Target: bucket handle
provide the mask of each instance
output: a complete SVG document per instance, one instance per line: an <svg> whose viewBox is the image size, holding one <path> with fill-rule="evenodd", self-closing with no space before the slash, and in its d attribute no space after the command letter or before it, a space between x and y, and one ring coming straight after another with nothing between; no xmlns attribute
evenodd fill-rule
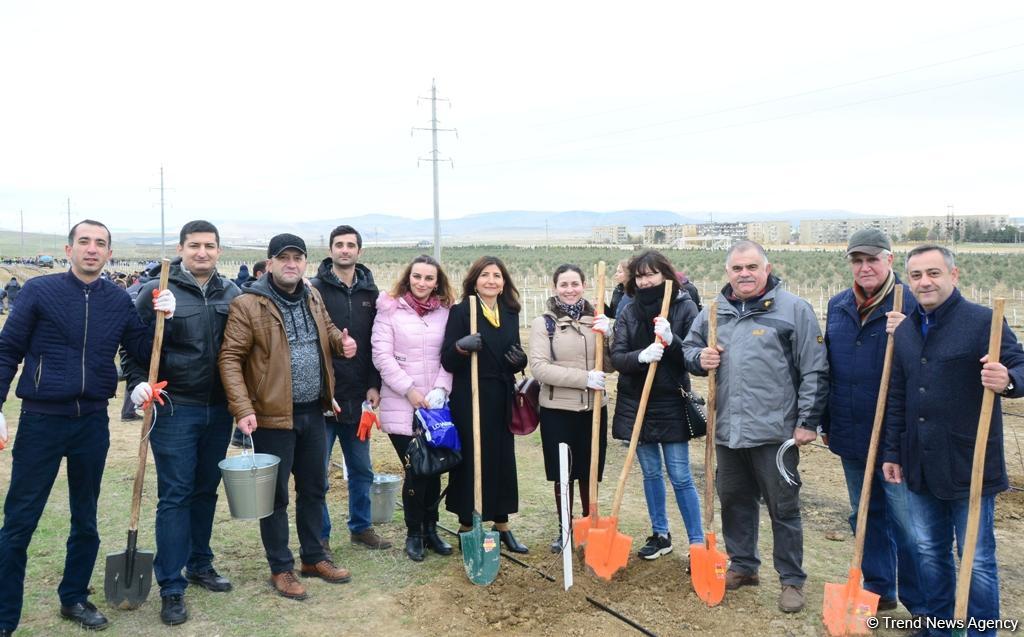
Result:
<svg viewBox="0 0 1024 637"><path fill-rule="evenodd" d="M251 465L251 470L254 474L258 468L255 460L255 450L253 438L250 432L243 435L243 448L242 455L248 455L250 458L252 466ZM244 442L244 437L249 439L249 451L247 454Z"/></svg>

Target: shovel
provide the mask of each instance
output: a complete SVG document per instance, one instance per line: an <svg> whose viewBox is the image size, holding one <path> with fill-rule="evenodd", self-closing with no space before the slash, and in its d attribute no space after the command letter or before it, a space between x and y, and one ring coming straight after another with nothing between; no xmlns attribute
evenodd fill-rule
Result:
<svg viewBox="0 0 1024 637"><path fill-rule="evenodd" d="M618 531L617 526L619 513L624 493L625 484L634 459L645 413L658 363L650 362L631 435L630 444L617 486L610 516L603 518L601 528L590 528L585 549L585 563L601 578L610 580L615 572L626 565L632 544L632 538ZM670 281L666 281L660 317L667 317L673 287Z"/></svg>
<svg viewBox="0 0 1024 637"><path fill-rule="evenodd" d="M983 474L988 437L994 405L995 393L987 387L984 391L974 451L969 496L967 526L964 536L964 541L957 582L954 614L953 618L959 628L954 628L952 632L953 637L967 637L966 626L969 596L980 518L980 509L982 493ZM1001 348L1002 333L1005 299L997 298L994 303L990 334L988 357L988 362L998 362Z"/></svg>
<svg viewBox="0 0 1024 637"><path fill-rule="evenodd" d="M108 554L106 558L104 586L105 598L108 605L123 610L135 610L147 599L152 583L154 552L137 550L137 531L148 450L148 437L154 416L155 405L151 403L144 412L138 455L138 462L133 487L130 522L126 549L122 552ZM154 338L149 368L148 381L151 386L157 385L165 319L164 312L156 312ZM159 286L160 291L167 289L170 261L163 258Z"/></svg>
<svg viewBox="0 0 1024 637"><path fill-rule="evenodd" d="M869 617L875 616L880 596L862 588L862 574L861 567L867 526L868 510L880 435L884 418L891 371L894 336L890 333L887 337L882 374L869 446L857 515L857 522L854 553L846 584L825 583L823 602L823 621L829 634L835 636L871 634L872 630L866 622ZM893 311L902 312L903 285L897 284L894 289Z"/></svg>
<svg viewBox="0 0 1024 637"><path fill-rule="evenodd" d="M713 530L714 510L714 491L715 476L714 465L717 387L716 383L717 369L711 369L708 373L707 426L705 446L705 503L704 518L705 546L691 545L690 550L691 580L695 593L710 607L716 606L723 600L725 592L725 574L727 567L727 556L716 548L716 537ZM717 347L717 300L708 304L708 347L713 348Z"/></svg>
<svg viewBox="0 0 1024 637"><path fill-rule="evenodd" d="M574 543L577 548L586 544L591 529L607 528L607 518L603 519L598 516L598 473L601 418L601 390L593 390L594 405L592 423L589 484L589 510L588 514L575 521L572 526ZM596 282L596 302L599 306L598 313L603 313L605 281L605 261L599 261ZM603 369L604 337L601 333L595 333L595 369L599 370Z"/></svg>
<svg viewBox="0 0 1024 637"><path fill-rule="evenodd" d="M482 525L482 478L481 457L478 352L471 352L471 371L473 434L474 502L472 530L459 533L461 547L465 569L468 577L472 583L483 586L489 585L497 576L500 566L500 556L499 533L495 531L484 531ZM475 296L469 296L470 334L477 332L477 300Z"/></svg>

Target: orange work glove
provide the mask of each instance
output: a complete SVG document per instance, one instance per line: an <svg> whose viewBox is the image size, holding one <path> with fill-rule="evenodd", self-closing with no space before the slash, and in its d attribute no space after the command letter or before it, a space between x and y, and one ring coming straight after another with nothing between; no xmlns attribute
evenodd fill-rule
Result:
<svg viewBox="0 0 1024 637"><path fill-rule="evenodd" d="M365 441L369 439L374 425L379 429L381 429L379 419L368 402L363 402L361 416L357 431L357 436L360 441Z"/></svg>

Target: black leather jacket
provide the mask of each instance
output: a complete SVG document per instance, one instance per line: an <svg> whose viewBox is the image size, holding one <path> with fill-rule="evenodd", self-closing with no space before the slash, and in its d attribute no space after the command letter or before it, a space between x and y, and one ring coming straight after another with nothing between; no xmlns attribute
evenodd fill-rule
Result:
<svg viewBox="0 0 1024 637"><path fill-rule="evenodd" d="M231 301L240 294L239 288L230 280L215 273L208 282L204 293L191 275L181 269L180 258L171 262L168 286L175 296L176 306L173 318L165 323L158 380L168 380L167 390L174 404L199 405L221 404L226 401L217 362ZM156 319L152 304L152 291L159 286L159 271L153 279L144 285L136 299L136 307L144 323L150 324ZM122 364L129 391L140 382L148 380L148 368L140 365L122 349L121 356Z"/></svg>

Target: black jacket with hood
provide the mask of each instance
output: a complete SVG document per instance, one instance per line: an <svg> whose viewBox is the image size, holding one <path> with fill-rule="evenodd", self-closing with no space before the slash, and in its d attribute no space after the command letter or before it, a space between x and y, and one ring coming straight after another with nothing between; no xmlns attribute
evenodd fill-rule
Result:
<svg viewBox="0 0 1024 637"><path fill-rule="evenodd" d="M380 376L372 361L371 338L372 328L376 315L376 302L379 292L370 270L362 264L355 264L356 277L351 287L340 281L334 273L332 260L329 256L321 262L316 276L310 282L319 291L333 323L340 330L348 329L348 334L357 342L357 354L352 359L333 357L333 367L335 375L335 397L342 409L342 418L346 423L359 418L358 407L365 398L368 388L380 389L381 383Z"/></svg>

